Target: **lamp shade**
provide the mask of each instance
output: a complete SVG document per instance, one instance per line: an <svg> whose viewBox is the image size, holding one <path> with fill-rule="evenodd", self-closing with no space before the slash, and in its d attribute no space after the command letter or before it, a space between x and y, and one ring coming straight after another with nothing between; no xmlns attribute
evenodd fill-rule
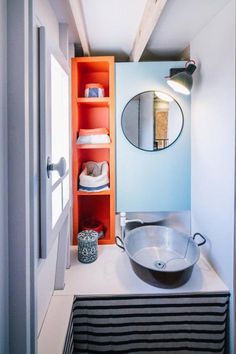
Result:
<svg viewBox="0 0 236 354"><path fill-rule="evenodd" d="M194 61L190 61L186 64L186 68L179 72L167 78L167 83L173 90L182 94L189 95L192 87L193 83L192 75L196 68L195 62ZM180 70L182 69L178 69L176 70Z"/></svg>
<svg viewBox="0 0 236 354"><path fill-rule="evenodd" d="M183 71L167 79L167 82L170 87L175 91L186 95L189 95L193 84L193 80L191 75L185 71Z"/></svg>

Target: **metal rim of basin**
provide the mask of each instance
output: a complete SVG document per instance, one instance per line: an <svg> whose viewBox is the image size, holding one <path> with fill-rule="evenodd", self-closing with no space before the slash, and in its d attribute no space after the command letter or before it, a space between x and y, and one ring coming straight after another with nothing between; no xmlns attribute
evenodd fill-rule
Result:
<svg viewBox="0 0 236 354"><path fill-rule="evenodd" d="M192 267L196 264L200 256L200 251L197 245L191 237L183 233L170 228L165 226L153 225L145 225L133 230L129 231L125 237L124 242L124 247L127 254L133 261L137 263L141 266L147 269L158 272L167 273L177 273L183 271ZM185 259L189 247L193 248L194 253L195 255L192 260L190 264L185 267L176 269L177 270L171 270L166 267L166 262L160 258L158 258L153 262L153 266L149 266L145 264L139 262L135 259L134 255L130 253L129 245L127 245L137 232L137 229L139 233L148 229L149 228L153 228L160 232L164 232L169 234L172 233L176 236L173 237L183 237L186 241L186 248L184 252L183 251L184 256L175 258Z"/></svg>

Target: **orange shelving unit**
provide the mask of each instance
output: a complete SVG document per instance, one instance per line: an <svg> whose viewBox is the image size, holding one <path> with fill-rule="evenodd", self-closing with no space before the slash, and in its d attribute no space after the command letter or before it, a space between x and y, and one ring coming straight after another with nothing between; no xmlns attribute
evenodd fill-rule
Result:
<svg viewBox="0 0 236 354"><path fill-rule="evenodd" d="M82 226L83 220L91 218L101 221L104 226L104 237L99 240L99 244L109 244L114 243L115 235L115 138L114 105L114 57L108 56L101 57L80 57L72 58L72 160L72 177L73 199L73 243L77 244L77 235ZM87 161L94 161L96 162L107 161L109 166L109 189L95 192L78 191L79 177L81 172L82 164ZM76 144L80 129L85 129L102 128L108 128L110 139L110 144ZM97 83L102 85L104 89L104 97L85 97L84 93L86 84Z"/></svg>

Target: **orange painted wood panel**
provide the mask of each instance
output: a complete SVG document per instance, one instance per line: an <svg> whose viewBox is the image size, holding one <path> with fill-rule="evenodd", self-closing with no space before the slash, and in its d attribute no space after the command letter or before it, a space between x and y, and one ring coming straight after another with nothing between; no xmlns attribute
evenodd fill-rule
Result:
<svg viewBox="0 0 236 354"><path fill-rule="evenodd" d="M105 237L98 242L104 244L114 243L115 237L115 120L114 111L115 107L114 96L114 57L108 57L81 57L72 59L72 174L73 212L73 243L77 245L77 234L81 229L82 221L88 217L97 219L103 222L105 230ZM78 190L79 175L82 168L82 163L88 161L107 161L109 166L109 173L110 189L106 191L90 193ZM111 144L97 144L92 147L90 144L82 145L75 144L79 134L79 129L85 129L100 128L103 127L108 128L111 140ZM97 98L88 98L84 97L85 85L91 83L98 83L103 85L105 93L105 97Z"/></svg>
<svg viewBox="0 0 236 354"><path fill-rule="evenodd" d="M109 144L104 144L100 143L102 144L77 144L77 148L80 149L111 149L109 148L113 145Z"/></svg>
<svg viewBox="0 0 236 354"><path fill-rule="evenodd" d="M102 127L103 128L108 128L109 132L110 130L110 110L108 106L98 106L98 107L86 105L79 105L78 108L78 113L79 117L83 117L83 120L79 119L78 124L78 129L87 129L98 128Z"/></svg>
<svg viewBox="0 0 236 354"><path fill-rule="evenodd" d="M84 97L79 97L77 100L78 103L80 104L98 107L99 106L108 106L110 103L110 98L108 97L92 98L91 96L90 98Z"/></svg>
<svg viewBox="0 0 236 354"><path fill-rule="evenodd" d="M106 189L108 190L104 190L99 192L90 192L82 191L78 190L77 193L77 195L90 197L91 195L91 197L95 195L99 196L106 195L111 195L111 191L110 189Z"/></svg>

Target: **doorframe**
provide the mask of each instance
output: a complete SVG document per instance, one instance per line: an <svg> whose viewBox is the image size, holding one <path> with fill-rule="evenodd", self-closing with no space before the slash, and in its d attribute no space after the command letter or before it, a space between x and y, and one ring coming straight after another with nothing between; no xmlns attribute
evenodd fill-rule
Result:
<svg viewBox="0 0 236 354"><path fill-rule="evenodd" d="M7 57L8 128L8 215L9 265L9 352L16 354L33 354L37 352L36 317L36 248L37 244L36 239L35 209L36 203L34 199L35 189L34 162L33 158L34 142L35 97L33 80L35 68L33 64L33 35L34 13L34 0L21 0L15 1L9 0L7 4L7 36L8 40Z"/></svg>

